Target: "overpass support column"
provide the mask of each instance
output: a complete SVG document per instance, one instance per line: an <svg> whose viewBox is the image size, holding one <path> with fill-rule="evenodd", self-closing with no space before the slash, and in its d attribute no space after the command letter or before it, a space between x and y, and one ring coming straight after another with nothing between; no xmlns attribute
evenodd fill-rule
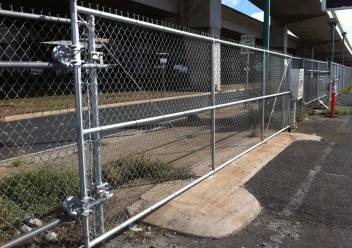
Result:
<svg viewBox="0 0 352 248"><path fill-rule="evenodd" d="M270 40L270 0L265 0L264 13L264 32L263 36L264 46L265 49L269 50Z"/></svg>
<svg viewBox="0 0 352 248"><path fill-rule="evenodd" d="M270 46L271 48L275 50L282 51L283 53L287 53L288 41L288 34L287 27L285 26L278 26L272 25L271 33Z"/></svg>
<svg viewBox="0 0 352 248"><path fill-rule="evenodd" d="M180 0L180 25L188 27L202 32L209 33L214 37L220 37L221 23L222 16L221 9L221 0ZM215 84L218 91L220 90L220 76L221 74L220 69L221 55L220 46L217 42L209 45L210 60L212 65L210 70L200 71L204 69L203 64L205 62L200 59L205 57L201 50L197 52L199 59L194 57L194 53L192 53L192 57L188 59L193 63L188 66L193 67L192 71L194 75L198 75L198 79L194 76L190 75L192 86L198 85L198 87L202 87L198 81L199 79L199 75L203 75L207 77L209 87L207 90L211 90L211 84ZM186 51L193 48L186 46L188 46L186 41L185 46ZM202 79L203 83L206 79Z"/></svg>

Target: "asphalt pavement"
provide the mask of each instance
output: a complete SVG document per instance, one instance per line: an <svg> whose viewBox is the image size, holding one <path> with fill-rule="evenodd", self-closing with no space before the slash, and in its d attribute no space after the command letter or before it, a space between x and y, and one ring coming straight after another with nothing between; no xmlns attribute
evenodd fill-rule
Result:
<svg viewBox="0 0 352 248"><path fill-rule="evenodd" d="M0 122L0 161L18 156L21 150L27 154L34 153L61 147L67 145L74 144L76 140L76 118L75 113L71 112L33 118L26 118L10 121ZM179 112L210 106L211 98L210 94L204 95L201 94L197 95L182 97L173 97L166 99L161 99L151 102L146 100L145 102L136 104L132 103L126 103L113 107L105 107L101 108L99 113L101 126L141 119ZM216 94L216 104L222 104L247 99L260 96L260 90L250 90L246 91L229 91ZM127 131L137 127L132 127L105 132L100 135L104 136ZM85 121L85 125L87 128L88 117L87 110L83 114Z"/></svg>
<svg viewBox="0 0 352 248"><path fill-rule="evenodd" d="M207 238L201 238L186 236L153 227L146 227L149 233L154 233L154 235L146 235L141 239L131 231L127 231L113 242L121 247L235 247L243 248L254 247L312 247L316 248L345 247L352 247L352 164L351 160L352 142L352 116L340 116L336 118L327 118L320 115L314 115L300 123L295 132L303 133L322 137L322 141L296 141L274 158L260 171L245 184L245 188L257 199L262 207L261 212L257 218L237 233L221 239ZM341 105L352 106L352 95L337 97L337 103ZM135 239L131 239L134 234Z"/></svg>

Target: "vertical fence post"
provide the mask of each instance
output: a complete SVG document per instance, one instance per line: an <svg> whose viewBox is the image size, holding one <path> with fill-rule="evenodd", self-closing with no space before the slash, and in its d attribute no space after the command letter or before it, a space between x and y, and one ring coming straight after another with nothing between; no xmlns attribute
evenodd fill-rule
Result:
<svg viewBox="0 0 352 248"><path fill-rule="evenodd" d="M296 97L293 101L293 111L292 109L293 113L293 128L296 128L296 117L297 105L297 101Z"/></svg>
<svg viewBox="0 0 352 248"><path fill-rule="evenodd" d="M316 83L317 81L316 86L316 98L319 98L320 96L319 92L320 78L320 63L318 62L314 62L317 63L317 67L316 78ZM317 103L319 103L318 101Z"/></svg>
<svg viewBox="0 0 352 248"><path fill-rule="evenodd" d="M94 172L93 179L95 190L96 198L99 202L96 207L97 220L98 228L98 235L100 236L105 232L104 227L104 216L103 205L100 200L102 199L101 190L103 190L102 179L102 174L101 159L100 152L101 154L100 146L101 146L99 133L92 134L93 154L93 164ZM90 105L91 109L91 113L92 127L99 127L98 91L97 74L97 69L89 69L89 78L91 98ZM95 41L95 17L92 15L87 15L86 19L88 26L88 43L89 63L94 64L97 58Z"/></svg>
<svg viewBox="0 0 352 248"><path fill-rule="evenodd" d="M265 96L265 92L266 76L266 65L267 53L265 52L263 52L263 62L262 71L263 75L262 90L262 96L264 97ZM263 98L262 101L262 126L261 135L261 139L263 142L265 135L265 99Z"/></svg>
<svg viewBox="0 0 352 248"><path fill-rule="evenodd" d="M77 0L70 0L71 31L72 33L72 48L74 55L74 61L73 65L74 69L75 99L77 141L78 153L79 164L80 186L80 195L82 206L83 235L84 241L84 246L89 248L89 204L87 176L86 169L85 152L85 148L83 130L83 120L82 93L81 68L81 55L80 51L81 49L79 41L79 30L78 23L77 4Z"/></svg>
<svg viewBox="0 0 352 248"><path fill-rule="evenodd" d="M329 69L328 67L329 71L329 78L328 82L329 88L329 100L331 100L331 87L330 83L333 78L333 67L332 63L329 63Z"/></svg>
<svg viewBox="0 0 352 248"><path fill-rule="evenodd" d="M286 113L285 121L284 119L283 127L288 126L290 127L291 125L290 121L291 115L291 95L289 95L287 96L283 96L283 108L282 108L285 112L284 112L284 116ZM292 58L289 59L285 58L284 62L289 63L285 66L287 66L286 80L288 88L288 89L291 93L290 76L292 68ZM286 112L285 110L285 98L287 97L287 99Z"/></svg>
<svg viewBox="0 0 352 248"><path fill-rule="evenodd" d="M216 46L215 37L212 43L211 54L211 82L211 106L215 107L216 103L215 93L216 75L216 61L217 63L216 56ZM212 155L212 170L215 170L215 166L216 146L216 112L214 108L213 108L211 112L212 120L211 124L212 132L212 140L211 147L212 145L211 153L212 151L211 157Z"/></svg>
<svg viewBox="0 0 352 248"><path fill-rule="evenodd" d="M341 83L340 81L342 87L341 88L341 92L340 92L341 94L344 87L345 87L344 76L344 69L342 64L341 66L341 70L340 68L341 76L341 80L340 78Z"/></svg>

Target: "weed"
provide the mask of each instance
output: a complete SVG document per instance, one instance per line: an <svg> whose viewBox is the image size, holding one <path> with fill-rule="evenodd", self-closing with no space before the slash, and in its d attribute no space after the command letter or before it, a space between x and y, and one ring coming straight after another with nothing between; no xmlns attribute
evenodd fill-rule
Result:
<svg viewBox="0 0 352 248"><path fill-rule="evenodd" d="M32 161L27 158L26 158L25 154L26 154L24 150L20 150L18 153L18 157L12 162L12 166L15 167L19 167L31 164L33 164L33 161Z"/></svg>
<svg viewBox="0 0 352 248"><path fill-rule="evenodd" d="M306 108L305 108L301 111L297 111L296 117L296 121L298 122L302 122L308 115L309 117L309 110Z"/></svg>
<svg viewBox="0 0 352 248"><path fill-rule="evenodd" d="M109 142L105 140L101 140L100 143L101 146L108 146L109 144Z"/></svg>
<svg viewBox="0 0 352 248"><path fill-rule="evenodd" d="M335 114L338 115L350 115L352 114L352 110L351 109L343 108L336 108L335 110Z"/></svg>
<svg viewBox="0 0 352 248"><path fill-rule="evenodd" d="M186 171L178 169L173 168L171 164L157 159L152 159L144 155L128 155L115 161L109 163L103 166L103 176L105 180L109 183L110 187L116 187L134 179L145 179L152 182L161 182L180 179L185 179L193 177L194 175Z"/></svg>
<svg viewBox="0 0 352 248"><path fill-rule="evenodd" d="M12 166L15 167L20 167L26 164L24 163L26 162L24 158L25 157L20 157L16 158L12 163Z"/></svg>
<svg viewBox="0 0 352 248"><path fill-rule="evenodd" d="M18 234L18 232L16 228L18 228L25 215L23 211L12 201L5 197L1 196L0 197L0 220L1 218L0 225L0 242L9 238L12 238Z"/></svg>
<svg viewBox="0 0 352 248"><path fill-rule="evenodd" d="M18 170L13 174L4 176L0 182L0 217L1 221L0 226L0 242L15 237L18 233L17 229L26 214L40 218L48 219L59 214L61 203L68 195L77 195L79 191L79 187L78 174L74 172L68 167L47 164L37 165L25 164L25 158L18 161Z"/></svg>
<svg viewBox="0 0 352 248"><path fill-rule="evenodd" d="M78 194L79 190L78 175L67 167L47 165L27 166L26 168L20 167L18 171L13 174L3 178L0 183L0 191L1 195L14 203L18 208L27 213L41 217L45 215L59 211L59 207L63 199L69 195L73 195Z"/></svg>
<svg viewBox="0 0 352 248"><path fill-rule="evenodd" d="M253 127L250 129L249 137L255 138L256 137L260 137L261 133L261 126L259 125L257 125Z"/></svg>
<svg viewBox="0 0 352 248"><path fill-rule="evenodd" d="M350 91L350 87L344 87L342 90L342 94L348 94Z"/></svg>
<svg viewBox="0 0 352 248"><path fill-rule="evenodd" d="M347 107L342 106L338 106L340 107L335 108L334 113L336 115L352 115L352 109ZM326 110L319 113L322 115L330 115L330 110Z"/></svg>

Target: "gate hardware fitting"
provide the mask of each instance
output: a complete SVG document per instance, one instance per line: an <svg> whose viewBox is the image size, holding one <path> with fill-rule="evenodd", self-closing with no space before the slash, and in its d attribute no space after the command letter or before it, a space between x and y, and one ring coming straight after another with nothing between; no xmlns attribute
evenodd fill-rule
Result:
<svg viewBox="0 0 352 248"><path fill-rule="evenodd" d="M91 52L90 55L90 59L92 60L99 61L99 64L103 65L103 53L101 52Z"/></svg>
<svg viewBox="0 0 352 248"><path fill-rule="evenodd" d="M81 47L77 46L72 46L70 47L66 45L61 45L54 47L54 48L52 52L52 59L55 61L57 61L67 67L74 64L82 64L82 61L79 61L75 60L75 54L79 53L81 51Z"/></svg>
<svg viewBox="0 0 352 248"><path fill-rule="evenodd" d="M108 183L104 183L100 185L95 187L97 191L97 192L100 196L100 198L96 200L93 199L88 197L82 200L81 201L78 197L70 196L65 199L62 204L62 208L67 215L71 217L76 217L79 215L83 215L87 216L92 212L91 208L92 208L96 205L106 201L110 199L113 195L107 190L108 188Z"/></svg>
<svg viewBox="0 0 352 248"><path fill-rule="evenodd" d="M81 201L78 197L70 196L63 201L62 208L67 215L71 217L76 217L80 215L83 215L88 216L90 212L93 212L89 209L91 205L88 203L94 199L88 197L82 200Z"/></svg>
<svg viewBox="0 0 352 248"><path fill-rule="evenodd" d="M93 206L100 203L110 199L113 195L108 190L109 186L107 182L103 183L99 184L101 185L95 185L94 188L96 189L96 193L101 197L90 205Z"/></svg>
<svg viewBox="0 0 352 248"><path fill-rule="evenodd" d="M78 197L70 196L66 198L62 204L62 208L67 215L71 217L76 217L80 214L81 210L81 203L79 198Z"/></svg>

